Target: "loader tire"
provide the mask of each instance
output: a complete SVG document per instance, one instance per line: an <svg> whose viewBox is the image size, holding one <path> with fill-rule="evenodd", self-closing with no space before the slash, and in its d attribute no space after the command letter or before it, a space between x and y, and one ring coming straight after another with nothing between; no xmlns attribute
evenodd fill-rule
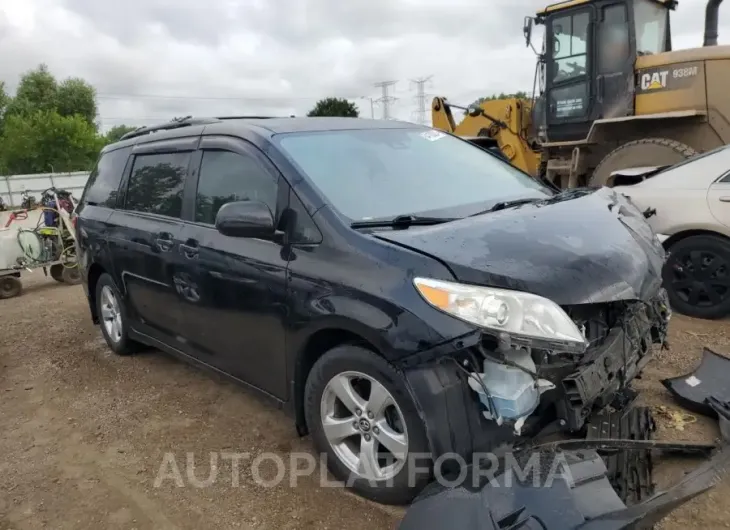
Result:
<svg viewBox="0 0 730 530"><path fill-rule="evenodd" d="M672 165L698 154L693 148L680 142L665 138L646 138L623 144L604 157L595 169L589 181L589 186L594 187L607 186L611 188L614 184L611 173L615 171L635 167L667 165Z"/></svg>

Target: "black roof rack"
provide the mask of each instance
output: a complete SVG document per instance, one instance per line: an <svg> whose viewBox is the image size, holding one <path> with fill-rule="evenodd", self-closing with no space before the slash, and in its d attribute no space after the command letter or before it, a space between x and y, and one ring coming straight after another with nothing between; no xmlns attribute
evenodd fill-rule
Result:
<svg viewBox="0 0 730 530"><path fill-rule="evenodd" d="M174 118L170 121L166 123L156 125L140 127L122 136L119 140L125 140L164 130L171 130L187 126L202 125L214 123L224 120L251 119L269 119L282 118L279 116L250 116L226 116L207 118L195 118L189 116L178 118ZM296 117L291 114L290 118Z"/></svg>

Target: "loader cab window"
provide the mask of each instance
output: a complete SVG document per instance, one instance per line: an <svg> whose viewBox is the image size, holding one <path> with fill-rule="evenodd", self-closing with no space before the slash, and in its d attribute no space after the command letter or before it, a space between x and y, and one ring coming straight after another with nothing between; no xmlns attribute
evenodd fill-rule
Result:
<svg viewBox="0 0 730 530"><path fill-rule="evenodd" d="M566 122L584 118L588 110L589 83L588 76L592 67L589 57L589 35L592 10L588 9L581 9L558 15L548 21L548 42L549 52L546 70L548 97L548 123Z"/></svg>
<svg viewBox="0 0 730 530"><path fill-rule="evenodd" d="M668 51L668 40L667 35L669 14L669 10L665 7L651 0L637 0L634 4L634 17L637 51L638 55L646 55L662 53Z"/></svg>
<svg viewBox="0 0 730 530"><path fill-rule="evenodd" d="M555 84L571 80L586 75L588 64L587 45L590 16L587 10L569 15L557 17L552 21L552 33L553 39L552 46L553 64L552 79Z"/></svg>
<svg viewBox="0 0 730 530"><path fill-rule="evenodd" d="M622 71L626 62L631 57L630 36L627 8L625 4L614 4L602 8L602 21L599 27L597 48L598 54L598 74L609 74Z"/></svg>

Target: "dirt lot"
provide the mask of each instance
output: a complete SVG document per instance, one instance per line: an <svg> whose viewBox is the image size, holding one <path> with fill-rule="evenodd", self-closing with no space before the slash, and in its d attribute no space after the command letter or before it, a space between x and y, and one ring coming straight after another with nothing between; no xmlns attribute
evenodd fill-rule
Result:
<svg viewBox="0 0 730 530"><path fill-rule="evenodd" d="M298 438L289 419L280 411L230 383L154 352L126 358L112 356L90 320L81 288L59 285L37 273L26 276L23 297L0 302L0 456L0 530L49 528L58 529L108 528L139 529L235 528L248 529L394 529L402 511L376 506L334 487L319 487L319 472L298 480L296 487L290 488L291 473L280 485L268 488L256 485L250 460L241 461L238 485L234 485L231 459L217 459L217 477L209 487L200 482L210 475L210 454L249 453L251 460L263 452L274 452L288 463L291 451L310 451L309 442ZM671 328L672 350L660 354L640 383L645 403L676 409L658 380L691 370L705 345L730 355L728 322L702 322L675 316ZM725 483L676 512L662 526L663 530L730 528L728 506L730 484ZM711 422L701 418L679 430L677 422L661 415L659 437L710 441L718 434ZM697 462L662 462L657 476L665 485ZM161 469L170 473L177 468L182 476L181 487L171 477L156 485ZM270 461L257 467L266 481L276 476L276 469ZM186 464L186 454L192 453L195 468Z"/></svg>

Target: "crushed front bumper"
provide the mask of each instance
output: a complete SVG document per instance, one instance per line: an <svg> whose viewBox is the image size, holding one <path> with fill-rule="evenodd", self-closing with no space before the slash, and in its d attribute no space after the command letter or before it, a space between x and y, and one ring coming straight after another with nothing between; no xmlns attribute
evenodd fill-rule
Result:
<svg viewBox="0 0 730 530"><path fill-rule="evenodd" d="M467 457L476 452L491 451L504 444L515 445L533 438L548 425L556 423L563 432L574 433L582 429L593 412L602 409L616 401L651 358L653 346L665 344L670 315L665 293L662 289L649 303L637 302L627 303L627 316L616 326L610 329L605 337L583 355L566 361L551 359L538 367L539 376L553 383L556 388L543 394L539 406L527 420L519 436L515 434L513 426L486 419L483 414L484 408L466 381L464 366L478 364L485 337L478 331L451 341L436 348L405 359L400 365L426 428L433 455L455 454Z"/></svg>

